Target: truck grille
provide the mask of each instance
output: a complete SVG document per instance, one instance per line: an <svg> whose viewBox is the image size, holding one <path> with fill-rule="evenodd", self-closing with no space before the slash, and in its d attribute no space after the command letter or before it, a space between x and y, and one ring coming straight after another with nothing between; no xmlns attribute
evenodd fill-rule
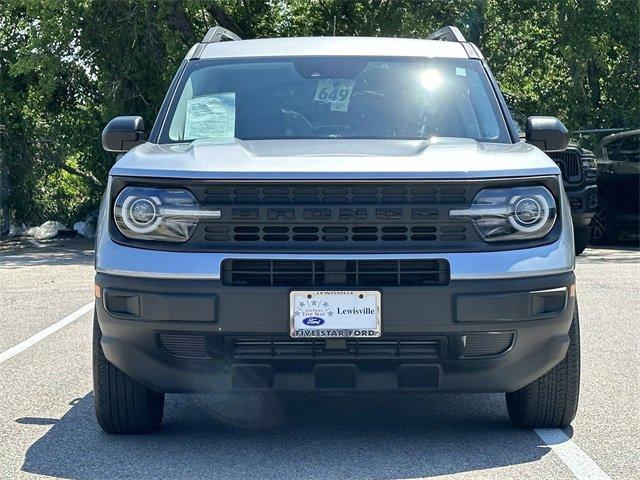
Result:
<svg viewBox="0 0 640 480"><path fill-rule="evenodd" d="M305 183L281 184L220 184L190 188L207 208L219 208L223 214L220 219L200 223L190 243L199 247L217 251L286 251L292 247L297 251L378 251L382 248L394 250L458 250L469 246L470 242L481 243L468 219L449 219L448 210L470 204L479 186L475 184L426 182L394 183Z"/></svg>
<svg viewBox="0 0 640 480"><path fill-rule="evenodd" d="M147 249L156 249L186 252L249 253L338 253L343 254L490 251L508 248L500 243L488 244L480 238L470 219L461 217L449 218L449 210L469 207L479 191L485 188L501 188L543 184L558 196L555 177L547 177L459 180L389 180L357 182L352 180L318 181L229 181L134 178L115 177L112 183L111 202L126 185L187 188L205 208L220 211L220 218L202 218L186 243L148 242L124 237L111 218L109 227L112 238L119 243ZM517 243L519 249L550 241L546 239Z"/></svg>
<svg viewBox="0 0 640 480"><path fill-rule="evenodd" d="M581 163L581 158L579 153L570 149L560 152L551 152L548 154L557 164L561 171L563 179L567 182L572 183L580 182L582 178Z"/></svg>
<svg viewBox="0 0 640 480"><path fill-rule="evenodd" d="M230 286L271 286L306 287L342 287L346 286L361 287L402 286L428 286L447 285L449 281L449 263L445 260L320 260L261 260L229 259L222 262L222 284Z"/></svg>

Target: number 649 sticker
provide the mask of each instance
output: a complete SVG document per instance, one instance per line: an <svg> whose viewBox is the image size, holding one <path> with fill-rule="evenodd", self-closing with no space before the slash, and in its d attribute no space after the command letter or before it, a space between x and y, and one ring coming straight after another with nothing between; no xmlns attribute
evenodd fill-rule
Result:
<svg viewBox="0 0 640 480"><path fill-rule="evenodd" d="M350 98L355 81L347 79L321 79L318 83L314 99L316 101L331 103L331 111L347 111Z"/></svg>

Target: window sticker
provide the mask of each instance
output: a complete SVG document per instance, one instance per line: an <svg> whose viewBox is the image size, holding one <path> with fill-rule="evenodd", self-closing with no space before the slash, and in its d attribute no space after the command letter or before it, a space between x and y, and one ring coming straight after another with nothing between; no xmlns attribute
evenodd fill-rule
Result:
<svg viewBox="0 0 640 480"><path fill-rule="evenodd" d="M455 70L456 75L459 76L466 77L466 69L464 68L456 67Z"/></svg>
<svg viewBox="0 0 640 480"><path fill-rule="evenodd" d="M187 106L185 128L185 139L198 139L203 138L225 140L234 138L235 134L235 92L225 92L197 97L187 101Z"/></svg>
<svg viewBox="0 0 640 480"><path fill-rule="evenodd" d="M355 80L345 79L324 79L319 80L314 99L316 101L330 103L330 110L344 112L348 111L349 102L355 82Z"/></svg>

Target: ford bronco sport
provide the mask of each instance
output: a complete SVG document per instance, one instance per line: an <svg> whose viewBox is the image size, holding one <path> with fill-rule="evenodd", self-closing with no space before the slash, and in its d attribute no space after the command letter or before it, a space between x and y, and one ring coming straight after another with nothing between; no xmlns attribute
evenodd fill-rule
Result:
<svg viewBox="0 0 640 480"><path fill-rule="evenodd" d="M559 168L543 151L564 151L569 135L560 121L552 117L529 117L523 143L494 78L478 49L451 26L433 33L427 40L384 38L286 38L242 41L218 26L188 52L171 85L147 141L141 117L116 117L106 127L101 137L106 151L125 153L113 166L101 208L96 253L94 344L94 395L98 424L109 433L152 432L161 422L166 392L415 392L420 391L505 392L509 415L516 424L529 427L560 427L570 424L577 409L579 378L579 338L571 215Z"/></svg>

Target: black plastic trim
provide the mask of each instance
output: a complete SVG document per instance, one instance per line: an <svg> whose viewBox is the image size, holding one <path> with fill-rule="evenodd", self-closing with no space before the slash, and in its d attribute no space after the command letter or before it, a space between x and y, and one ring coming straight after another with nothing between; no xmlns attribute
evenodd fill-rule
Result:
<svg viewBox="0 0 640 480"><path fill-rule="evenodd" d="M159 136L166 118L168 112L169 106L171 103L177 87L186 68L187 61L183 59L170 84L157 115L148 139L150 143L159 143Z"/></svg>

